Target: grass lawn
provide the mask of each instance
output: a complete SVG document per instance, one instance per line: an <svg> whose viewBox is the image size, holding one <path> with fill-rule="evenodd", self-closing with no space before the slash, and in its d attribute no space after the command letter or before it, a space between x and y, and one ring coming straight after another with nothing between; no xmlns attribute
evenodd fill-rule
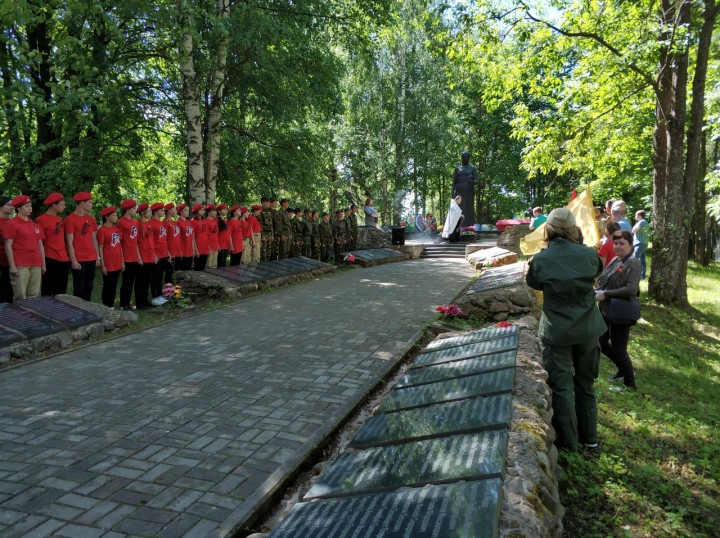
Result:
<svg viewBox="0 0 720 538"><path fill-rule="evenodd" d="M561 499L567 510L564 520L567 537L720 537L720 345L720 264L704 268L691 263L688 272L689 299L694 311L688 312L647 303L647 282L641 283L643 310L641 322L632 328L629 349L636 370L638 393L616 393L609 391L608 377L615 373L615 366L605 357L601 356L601 373L596 385L598 399L600 449L561 457L561 464L569 476L561 485Z"/></svg>

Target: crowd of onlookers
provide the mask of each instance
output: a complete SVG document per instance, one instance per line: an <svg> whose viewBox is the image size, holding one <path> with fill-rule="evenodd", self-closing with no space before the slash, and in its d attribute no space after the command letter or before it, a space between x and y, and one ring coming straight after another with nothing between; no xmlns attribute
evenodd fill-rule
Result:
<svg viewBox="0 0 720 538"><path fill-rule="evenodd" d="M97 268L103 273L102 303L112 308L116 306L119 283L119 309L144 309L164 304L167 300L163 295L164 284L173 281L174 272L180 270L196 270L255 263L302 255L328 262L332 253L335 263L341 262L342 252L356 248L358 235L355 205L336 212L331 223L329 214L307 209L290 209L288 200L263 197L260 204L250 206L210 204L139 203L131 199L123 200L119 207L107 206L98 212L99 223L92 213L93 201L90 192L78 192L73 197L75 209L65 217L66 201L62 193L52 193L44 200L45 212L33 219L33 206L29 196L0 197L0 303L44 295L51 296L67 293L69 279L72 274L73 295L90 301Z"/></svg>

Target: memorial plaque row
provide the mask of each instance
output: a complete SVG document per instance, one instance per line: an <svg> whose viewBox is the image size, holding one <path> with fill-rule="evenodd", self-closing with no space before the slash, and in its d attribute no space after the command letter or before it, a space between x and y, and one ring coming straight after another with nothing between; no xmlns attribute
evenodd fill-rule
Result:
<svg viewBox="0 0 720 538"><path fill-rule="evenodd" d="M509 351L427 366L410 370L401 377L395 386L397 388L403 388L420 385L477 374L513 367L516 363L517 349Z"/></svg>
<svg viewBox="0 0 720 538"><path fill-rule="evenodd" d="M380 248L382 249L374 249L354 251L348 252L348 254L352 254L357 260L365 262L402 257L407 257L404 253L399 252L392 249Z"/></svg>
<svg viewBox="0 0 720 538"><path fill-rule="evenodd" d="M498 523L502 501L500 478L403 489L393 492L367 495L297 504L280 525L271 533L270 538L495 538L498 532Z"/></svg>
<svg viewBox="0 0 720 538"><path fill-rule="evenodd" d="M490 340L515 335L519 333L519 328L515 325L507 327L490 327L466 333L460 336L444 338L438 338L429 343L425 349L425 352L432 351Z"/></svg>
<svg viewBox="0 0 720 538"><path fill-rule="evenodd" d="M506 337L453 347L449 348L423 352L419 354L411 369L437 364L445 363L478 356L497 353L510 350L517 348L519 339L518 335L515 335Z"/></svg>
<svg viewBox="0 0 720 538"><path fill-rule="evenodd" d="M381 413L395 412L399 410L425 406L445 401L451 401L480 396L488 396L512 391L515 373L515 367L506 369L423 385L405 388L399 388L392 390L378 408L376 412Z"/></svg>
<svg viewBox="0 0 720 538"><path fill-rule="evenodd" d="M516 285L524 281L525 267L524 262L514 264L505 266L504 267L492 268L483 273L474 284L466 293L468 295L480 292Z"/></svg>
<svg viewBox="0 0 720 538"><path fill-rule="evenodd" d="M511 393L493 396L474 398L453 402L442 403L395 413L380 415L370 418L362 427L351 441L348 447L357 449L448 435L473 432L490 429L507 428L510 421L512 402Z"/></svg>
<svg viewBox="0 0 720 538"><path fill-rule="evenodd" d="M305 495L305 499L342 496L391 490L404 486L417 486L461 480L499 477L503 474L507 448L508 435L507 430L495 430L420 441L399 445L368 449L357 452L347 452L340 455L318 478L309 492Z"/></svg>

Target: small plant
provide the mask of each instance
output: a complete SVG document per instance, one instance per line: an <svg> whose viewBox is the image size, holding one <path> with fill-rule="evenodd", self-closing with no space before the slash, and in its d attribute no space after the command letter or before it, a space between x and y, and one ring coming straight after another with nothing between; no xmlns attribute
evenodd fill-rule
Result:
<svg viewBox="0 0 720 538"><path fill-rule="evenodd" d="M183 291L182 287L178 285L174 285L171 283L166 283L162 291L162 296L168 301L167 304L173 308L185 308L191 305L191 301L188 296L192 293Z"/></svg>
<svg viewBox="0 0 720 538"><path fill-rule="evenodd" d="M446 319L451 319L463 314L461 308L453 304L448 305L441 305L436 307L435 311L439 313L441 318Z"/></svg>

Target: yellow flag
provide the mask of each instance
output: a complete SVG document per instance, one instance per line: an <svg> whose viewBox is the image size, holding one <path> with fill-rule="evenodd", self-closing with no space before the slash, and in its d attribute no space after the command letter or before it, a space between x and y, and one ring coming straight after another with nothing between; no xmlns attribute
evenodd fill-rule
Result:
<svg viewBox="0 0 720 538"><path fill-rule="evenodd" d="M595 218L589 184L586 189L565 207L570 210L573 215L577 225L581 231L583 239L583 243L587 246L594 247L599 240L599 234ZM545 224L544 223L520 240L520 249L524 255L533 255L544 247Z"/></svg>

